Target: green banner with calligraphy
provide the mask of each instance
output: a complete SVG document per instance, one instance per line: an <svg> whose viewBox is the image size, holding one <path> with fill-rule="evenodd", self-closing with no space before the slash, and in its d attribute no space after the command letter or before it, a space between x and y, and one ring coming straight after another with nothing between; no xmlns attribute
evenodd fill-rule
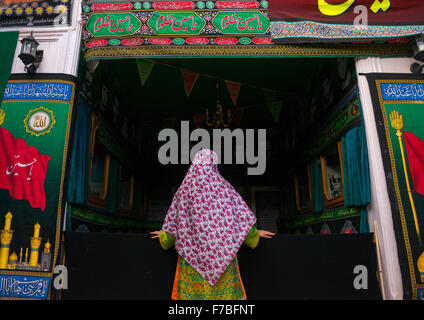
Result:
<svg viewBox="0 0 424 320"><path fill-rule="evenodd" d="M7 230L7 219L9 215L10 238L5 237L2 230L1 247L7 246L9 253L0 253L0 261L5 260L5 265L0 264L0 275L9 274L27 276L37 276L52 277L55 264L60 264L61 225L64 212L64 194L65 178L71 132L71 126L76 88L76 78L65 75L54 75L42 74L29 77L25 75L12 75L6 86L0 111L0 147L2 151L0 155L0 227ZM16 254L18 261L13 262L12 253Z"/></svg>
<svg viewBox="0 0 424 320"><path fill-rule="evenodd" d="M337 44L324 47L316 45L300 46L277 45L271 37L267 0L257 1L246 0L240 1L181 1L163 2L147 1L105 2L98 0L87 0L82 3L83 40L86 60L119 58L166 57L186 57L241 56L256 57L307 56L398 56L409 55L410 47L406 44L388 44L383 46L374 44Z"/></svg>
<svg viewBox="0 0 424 320"><path fill-rule="evenodd" d="M391 216L397 245L397 251L402 278L404 299L420 300L424 299L424 182L424 126L423 122L424 114L424 75L371 73L366 75L368 80L372 99L376 125L379 139L386 180L387 189L390 202L391 212L384 213Z"/></svg>
<svg viewBox="0 0 424 320"><path fill-rule="evenodd" d="M322 212L320 215L313 215L301 217L292 222L286 225L289 228L298 228L318 223L326 222L360 215L361 208L355 207L351 207L347 208L343 208L332 210Z"/></svg>

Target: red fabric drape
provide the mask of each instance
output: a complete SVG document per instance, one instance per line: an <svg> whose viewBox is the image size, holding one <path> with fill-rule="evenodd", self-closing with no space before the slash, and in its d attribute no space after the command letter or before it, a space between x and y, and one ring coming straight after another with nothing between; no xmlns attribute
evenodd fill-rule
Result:
<svg viewBox="0 0 424 320"><path fill-rule="evenodd" d="M411 174L413 182L413 190L420 194L424 195L424 142L412 133L403 131L404 138L406 151Z"/></svg>
<svg viewBox="0 0 424 320"><path fill-rule="evenodd" d="M15 139L11 133L6 129L0 127L0 189L7 189L11 197L18 200L27 199L33 208L39 208L43 211L45 210L46 202L44 183L47 171L47 162L52 159L46 155L40 154L35 147L29 147L23 139Z"/></svg>
<svg viewBox="0 0 424 320"><path fill-rule="evenodd" d="M269 17L273 20L282 20L286 21L295 20L306 20L320 22L353 24L354 19L358 16L354 11L354 7L361 5L368 9L368 23L373 25L377 24L388 25L405 25L424 24L424 1L420 0L390 0L390 8L385 12L380 9L376 14L369 9L374 2L373 0L356 0L351 5L344 13L338 16L329 16L319 12L319 0L274 0L269 2ZM326 0L326 3L333 5L338 5L346 3L346 0Z"/></svg>

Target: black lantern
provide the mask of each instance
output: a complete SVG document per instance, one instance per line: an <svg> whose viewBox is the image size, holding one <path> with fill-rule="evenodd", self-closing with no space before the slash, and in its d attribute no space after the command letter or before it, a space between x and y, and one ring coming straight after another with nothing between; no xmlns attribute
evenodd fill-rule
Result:
<svg viewBox="0 0 424 320"><path fill-rule="evenodd" d="M33 34L31 31L31 35L21 40L22 45L21 46L21 51L18 57L19 57L25 66L25 70L30 73L34 73L42 59L43 51L36 51L39 44L33 36Z"/></svg>
<svg viewBox="0 0 424 320"><path fill-rule="evenodd" d="M412 46L413 44L413 58L421 62L424 62L424 33L415 38L413 41Z"/></svg>

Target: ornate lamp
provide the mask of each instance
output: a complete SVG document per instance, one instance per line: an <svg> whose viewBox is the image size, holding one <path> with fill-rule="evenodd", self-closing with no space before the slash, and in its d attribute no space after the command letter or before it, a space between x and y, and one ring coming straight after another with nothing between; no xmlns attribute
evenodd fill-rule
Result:
<svg viewBox="0 0 424 320"><path fill-rule="evenodd" d="M223 108L218 98L219 94L218 92L219 88L218 87L218 82L217 84L217 105L216 107L217 109L212 119L210 118L208 109L206 108L205 112L206 114L206 124L210 127L220 128L221 126L225 128L230 126L231 121L232 121L231 117L231 113L230 110L227 110L227 121L224 120L224 117Z"/></svg>
<svg viewBox="0 0 424 320"><path fill-rule="evenodd" d="M413 48L413 58L421 62L424 62L424 33L415 38L412 42Z"/></svg>
<svg viewBox="0 0 424 320"><path fill-rule="evenodd" d="M410 71L414 74L420 75L424 73L424 33L412 40L413 54L413 58L418 61L420 62L418 63L416 62L410 65Z"/></svg>
<svg viewBox="0 0 424 320"><path fill-rule="evenodd" d="M22 45L21 46L21 51L18 57L19 57L25 66L25 70L29 73L35 73L36 69L38 68L39 64L42 60L43 55L43 51L38 51L37 48L39 44L33 36L33 32L31 32L31 35L21 40Z"/></svg>

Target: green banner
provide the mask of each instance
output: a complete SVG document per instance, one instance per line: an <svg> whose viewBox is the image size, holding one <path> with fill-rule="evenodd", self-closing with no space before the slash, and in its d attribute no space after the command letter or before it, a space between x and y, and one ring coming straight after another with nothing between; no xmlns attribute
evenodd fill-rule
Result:
<svg viewBox="0 0 424 320"><path fill-rule="evenodd" d="M129 13L118 13L96 14L91 16L87 23L87 29L94 37L107 36L122 36L131 35L135 33L141 26L141 21L135 17L132 13L128 12Z"/></svg>
<svg viewBox="0 0 424 320"><path fill-rule="evenodd" d="M115 216L107 215L86 210L83 210L75 207L71 207L70 213L72 217L98 225L101 225L106 227L127 228L142 228L150 226L145 223L135 220L127 218L122 218Z"/></svg>
<svg viewBox="0 0 424 320"><path fill-rule="evenodd" d="M199 34L206 24L206 21L193 12L154 12L150 19L148 21L148 25L156 34L161 35L195 35Z"/></svg>
<svg viewBox="0 0 424 320"><path fill-rule="evenodd" d="M358 207L351 207L347 208L341 208L322 212L320 215L314 215L301 217L292 222L287 225L288 228L297 228L313 224L340 219L348 217L360 215L361 209Z"/></svg>
<svg viewBox="0 0 424 320"><path fill-rule="evenodd" d="M392 212L392 216L402 277L404 299L423 299L424 295L424 190L424 139L424 80L422 76L391 74L369 74L367 76L370 87L382 154L387 186Z"/></svg>
<svg viewBox="0 0 424 320"><path fill-rule="evenodd" d="M44 79L33 76L31 80L27 76L17 77L12 77L7 84L0 113L0 147L2 151L0 158L0 225L3 230L5 223L5 216L8 211L12 213L11 227L13 231L9 254L15 252L18 256L22 250L24 255L27 248L29 253L33 250L38 250L38 265L40 265L41 255L48 240L51 245L50 269L44 270L37 266L29 266L22 265L14 270L15 274L28 275L40 274L45 275L52 275L52 270L57 262L61 231L61 222L64 206L64 185L75 93L75 78L63 75L59 77ZM38 223L40 227L39 235L34 241L34 226ZM25 255L21 260L25 261Z"/></svg>
<svg viewBox="0 0 424 320"><path fill-rule="evenodd" d="M340 139L343 134L353 127L357 125L361 122L361 108L359 92L358 88L355 87L353 91L347 94L347 96L341 104L337 113L328 125L326 125L319 133L313 143L313 147L308 152L309 156L315 156L321 152L331 143L338 139Z"/></svg>
<svg viewBox="0 0 424 320"><path fill-rule="evenodd" d="M269 19L263 14L259 11L223 11L218 13L215 17L212 22L214 26L224 34L266 34L268 30L269 26Z"/></svg>

